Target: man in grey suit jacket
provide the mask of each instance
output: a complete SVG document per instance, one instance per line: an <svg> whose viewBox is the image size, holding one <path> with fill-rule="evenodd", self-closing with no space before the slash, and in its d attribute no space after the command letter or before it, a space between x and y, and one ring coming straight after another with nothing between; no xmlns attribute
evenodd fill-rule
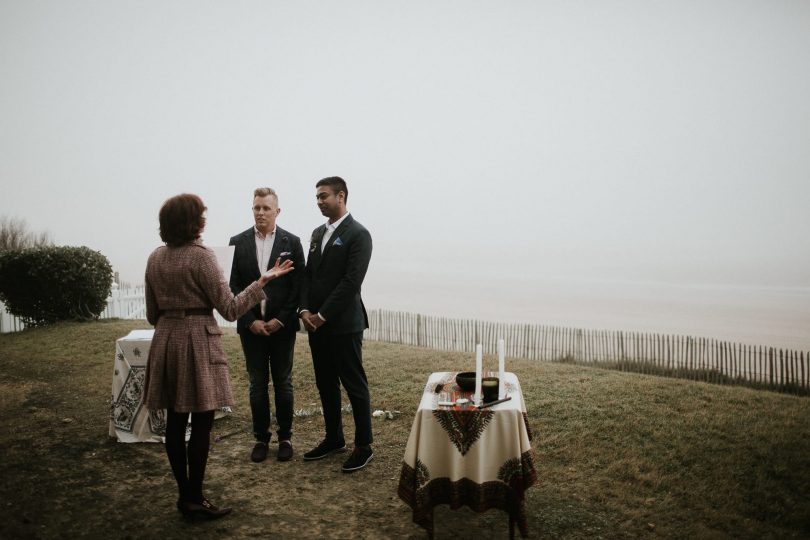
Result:
<svg viewBox="0 0 810 540"><path fill-rule="evenodd" d="M278 461L288 461L293 456L292 435L293 405L292 367L296 333L299 328L297 309L304 266L303 251L299 237L275 225L279 211L277 194L270 188L257 188L254 193L253 206L254 226L230 239L230 245L235 246L230 282L231 289L236 295L254 281L261 272L272 266L278 258L292 260L295 270L287 275L269 282L264 289L267 299L238 319L237 328L245 357L249 384L249 398L256 441L250 457L255 462L260 462L267 458L270 433L271 417L268 386L272 375L279 444L277 457Z"/></svg>
<svg viewBox="0 0 810 540"><path fill-rule="evenodd" d="M373 459L370 399L367 379L362 363L362 346L363 332L368 326L368 318L361 297L361 286L369 265L372 251L371 234L347 212L346 205L349 189L341 177L328 177L316 183L316 198L321 213L328 218L328 223L315 229L312 235L308 259L301 287L300 316L308 332L316 381L323 409L326 437L315 449L304 454L304 460L317 460L346 449L341 416L341 383L347 392L352 408L355 426L354 450L341 469L345 472L352 472L366 466Z"/></svg>

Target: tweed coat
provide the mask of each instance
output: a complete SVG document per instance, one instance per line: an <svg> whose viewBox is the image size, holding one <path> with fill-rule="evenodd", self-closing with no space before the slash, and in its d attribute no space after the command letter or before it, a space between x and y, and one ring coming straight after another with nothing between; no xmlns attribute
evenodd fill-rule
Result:
<svg viewBox="0 0 810 540"><path fill-rule="evenodd" d="M233 295L213 252L199 241L179 247L160 246L149 256L145 277L146 319L156 327L150 349L145 379L144 404L149 409L170 408L177 412L201 412L234 405L227 361L221 342L222 331L212 315L183 315L181 310L207 308L215 308L226 320L233 321L266 297L258 282L254 282L237 295Z"/></svg>

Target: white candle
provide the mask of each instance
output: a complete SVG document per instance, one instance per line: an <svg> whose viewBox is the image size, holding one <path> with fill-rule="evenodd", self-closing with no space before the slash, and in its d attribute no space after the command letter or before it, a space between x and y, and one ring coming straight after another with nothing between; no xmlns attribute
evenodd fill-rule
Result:
<svg viewBox="0 0 810 540"><path fill-rule="evenodd" d="M505 396L505 381L504 377L505 369L505 359L504 340L499 338L498 345L498 356L499 376L499 394L498 398L502 400Z"/></svg>
<svg viewBox="0 0 810 540"><path fill-rule="evenodd" d="M481 401L482 381L482 345L477 343L476 348L476 375L475 384L474 405L480 405Z"/></svg>

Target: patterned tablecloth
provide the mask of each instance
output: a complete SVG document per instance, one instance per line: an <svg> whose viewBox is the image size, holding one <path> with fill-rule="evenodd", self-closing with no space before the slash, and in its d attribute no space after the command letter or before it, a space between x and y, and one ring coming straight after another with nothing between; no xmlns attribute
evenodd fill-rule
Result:
<svg viewBox="0 0 810 540"><path fill-rule="evenodd" d="M165 434L166 419L165 410L149 411L142 406L142 394L149 351L154 330L133 330L128 335L117 340L112 383L112 395L109 430L109 435L116 438L121 442L162 442Z"/></svg>
<svg viewBox="0 0 810 540"><path fill-rule="evenodd" d="M116 437L119 442L164 442L166 423L166 410L149 410L142 406L142 395L149 352L154 330L147 330L133 330L128 335L117 340L112 382L112 394L110 408L109 437ZM219 418L231 412L229 408L217 411L215 418ZM187 431L187 439L190 432L190 427Z"/></svg>
<svg viewBox="0 0 810 540"><path fill-rule="evenodd" d="M408 440L401 471L398 494L412 509L414 522L425 528L431 537L433 533L433 507L446 503L453 509L466 505L478 513L494 508L506 511L510 519L510 531L516 523L523 537L528 534L524 505L524 493L537 479L531 445L532 435L518 379L513 373L505 373L506 393L512 400L480 410L471 405L453 406L438 405L439 401L454 401L459 397L471 398L470 393L461 391L455 383L455 372L436 372L429 377ZM443 389L437 394L437 385Z"/></svg>

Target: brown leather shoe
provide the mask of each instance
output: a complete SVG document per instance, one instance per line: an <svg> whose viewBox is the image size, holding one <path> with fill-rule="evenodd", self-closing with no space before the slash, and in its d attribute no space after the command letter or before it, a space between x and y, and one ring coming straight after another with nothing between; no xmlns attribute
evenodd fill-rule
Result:
<svg viewBox="0 0 810 540"><path fill-rule="evenodd" d="M279 443L277 459L279 461L289 461L293 456L293 447L290 440L284 440Z"/></svg>
<svg viewBox="0 0 810 540"><path fill-rule="evenodd" d="M218 519L232 512L232 508L228 507L218 507L208 500L204 498L200 504L188 501L183 501L179 504L179 508L185 517L191 519L201 518L210 519Z"/></svg>
<svg viewBox="0 0 810 540"><path fill-rule="evenodd" d="M257 463L261 462L265 460L268 454L268 443L259 441L254 445L251 455L251 460Z"/></svg>

